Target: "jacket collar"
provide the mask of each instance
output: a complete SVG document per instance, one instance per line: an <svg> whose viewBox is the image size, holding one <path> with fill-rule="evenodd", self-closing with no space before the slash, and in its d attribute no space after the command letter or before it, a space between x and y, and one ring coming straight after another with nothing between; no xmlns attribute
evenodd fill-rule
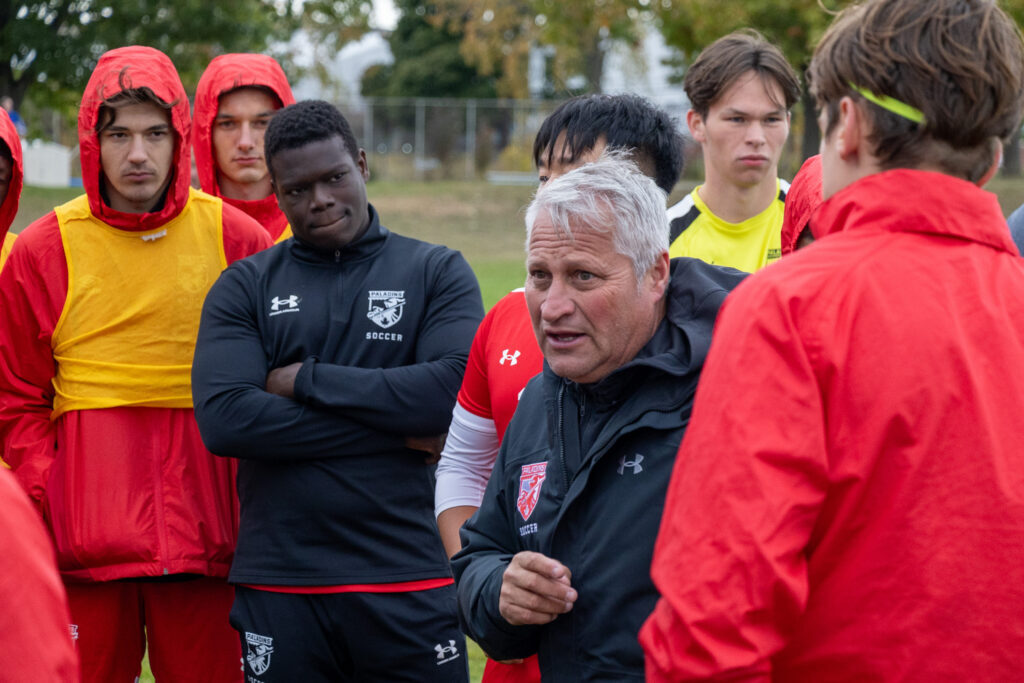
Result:
<svg viewBox="0 0 1024 683"><path fill-rule="evenodd" d="M272 240L278 240L288 223L287 217L281 212L275 193L261 199L253 200L244 200L226 197L222 197L222 201L239 209L261 224L268 232Z"/></svg>
<svg viewBox="0 0 1024 683"><path fill-rule="evenodd" d="M386 228L380 224L378 214L372 204L368 206L370 223L364 234L353 242L339 249L333 250L322 250L303 243L297 235L293 235L290 239L289 249L293 256L302 261L323 264L342 264L357 261L377 253L384 245L390 233Z"/></svg>
<svg viewBox="0 0 1024 683"><path fill-rule="evenodd" d="M869 230L889 232L909 232L954 237L987 245L1002 251L1017 254L996 196L966 181L942 173L905 169L897 169L867 176L844 188L821 205L812 224L816 239L840 231Z"/></svg>

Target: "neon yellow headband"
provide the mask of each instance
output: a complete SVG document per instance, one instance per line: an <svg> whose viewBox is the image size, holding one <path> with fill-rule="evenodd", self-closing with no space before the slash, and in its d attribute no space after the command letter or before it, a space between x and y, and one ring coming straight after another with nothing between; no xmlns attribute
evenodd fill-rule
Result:
<svg viewBox="0 0 1024 683"><path fill-rule="evenodd" d="M875 94L864 87L860 87L852 83L848 83L852 89L869 101L894 114L918 124L925 124L925 117L923 112L907 104L889 96Z"/></svg>

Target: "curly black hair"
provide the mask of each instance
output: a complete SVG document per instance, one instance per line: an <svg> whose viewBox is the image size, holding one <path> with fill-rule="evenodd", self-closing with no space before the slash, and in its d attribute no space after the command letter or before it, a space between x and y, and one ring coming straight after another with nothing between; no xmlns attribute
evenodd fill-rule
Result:
<svg viewBox="0 0 1024 683"><path fill-rule="evenodd" d="M340 136L353 160L358 159L359 148L349 123L337 108L328 102L317 100L306 100L281 109L275 115L268 126L264 140L264 152L267 165L273 177L273 167L271 161L274 155L281 151L301 147L313 142Z"/></svg>

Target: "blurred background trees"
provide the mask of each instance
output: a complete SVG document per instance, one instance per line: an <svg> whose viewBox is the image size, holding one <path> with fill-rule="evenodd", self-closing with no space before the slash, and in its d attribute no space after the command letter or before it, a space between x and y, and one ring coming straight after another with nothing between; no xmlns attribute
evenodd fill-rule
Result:
<svg viewBox="0 0 1024 683"><path fill-rule="evenodd" d="M848 0L394 0L398 22L383 33L390 47L393 62L370 67L357 87L365 97L391 97L560 99L579 93L600 92L613 49L640 54L645 40L658 33L671 52L661 59L672 68L674 84L681 82L687 64L706 44L735 29L752 26L781 48L802 77L816 43L836 12L849 4ZM332 78L323 64L347 44L373 30L374 0L30 0L0 2L0 95L9 95L28 120L45 109L72 118L79 95L98 57L107 49L126 44L147 44L165 51L175 62L189 93L211 57L227 52L251 51L271 53L279 59L293 82L304 74ZM812 103L806 93L794 116L794 135L799 136L801 157L814 153L819 143ZM315 55L303 70L291 58L299 31ZM1019 173L1019 139L1006 149L1006 172ZM1024 20L1024 0L999 0L1018 22Z"/></svg>

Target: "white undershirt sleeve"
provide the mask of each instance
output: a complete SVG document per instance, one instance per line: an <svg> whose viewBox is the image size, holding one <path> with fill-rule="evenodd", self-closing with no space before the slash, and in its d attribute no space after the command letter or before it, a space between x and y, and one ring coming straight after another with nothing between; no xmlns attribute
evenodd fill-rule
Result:
<svg viewBox="0 0 1024 683"><path fill-rule="evenodd" d="M444 448L436 471L435 516L454 506L480 506L486 486L495 462L500 445L494 420L477 416L456 403Z"/></svg>

